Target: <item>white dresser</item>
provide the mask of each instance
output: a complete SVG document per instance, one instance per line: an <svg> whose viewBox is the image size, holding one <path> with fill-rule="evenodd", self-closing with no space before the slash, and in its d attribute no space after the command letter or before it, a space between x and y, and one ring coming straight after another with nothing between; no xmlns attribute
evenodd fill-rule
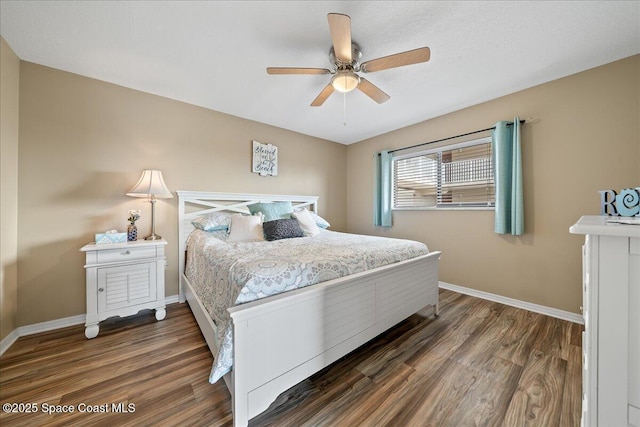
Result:
<svg viewBox="0 0 640 427"><path fill-rule="evenodd" d="M619 427L640 426L640 225L606 224L607 216L584 216L569 229L572 234L585 234L585 243L583 247L583 312L585 323L585 330L583 334L583 377L582 426Z"/></svg>
<svg viewBox="0 0 640 427"><path fill-rule="evenodd" d="M140 240L133 242L110 244L89 244L80 249L86 253L86 298L87 310L85 328L85 337L95 338L99 332L99 322L113 316L126 316L135 314L144 309L155 309L156 320L165 319L164 270L165 263L164 246L168 243L163 239L152 241Z"/></svg>

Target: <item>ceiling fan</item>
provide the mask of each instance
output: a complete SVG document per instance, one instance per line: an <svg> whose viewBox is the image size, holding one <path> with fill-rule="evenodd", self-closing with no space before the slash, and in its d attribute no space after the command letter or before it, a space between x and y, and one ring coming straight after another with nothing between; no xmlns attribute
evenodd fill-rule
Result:
<svg viewBox="0 0 640 427"><path fill-rule="evenodd" d="M360 63L362 54L358 45L351 40L351 19L347 15L335 13L328 13L328 20L333 46L329 53L330 61L334 65L333 69L319 68L267 67L267 73L272 75L283 74L332 74L331 80L313 101L310 106L321 106L332 93L336 90L340 92L348 92L356 88L378 103L383 103L390 99L389 95L367 80L357 74L374 72L428 61L430 57L430 50L428 46Z"/></svg>

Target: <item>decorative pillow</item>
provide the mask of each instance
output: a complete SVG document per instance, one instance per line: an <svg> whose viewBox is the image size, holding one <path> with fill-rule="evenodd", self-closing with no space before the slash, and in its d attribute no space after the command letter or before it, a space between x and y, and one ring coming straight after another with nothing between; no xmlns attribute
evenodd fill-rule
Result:
<svg viewBox="0 0 640 427"><path fill-rule="evenodd" d="M315 213L311 211L308 211L311 217L315 221L316 225L320 228L326 229L326 228L330 227L330 223ZM293 212L299 212L303 209L297 209Z"/></svg>
<svg viewBox="0 0 640 427"><path fill-rule="evenodd" d="M270 221L263 223L263 229L266 240L270 241L290 238L303 237L304 233L297 219L291 218L286 219L281 219Z"/></svg>
<svg viewBox="0 0 640 427"><path fill-rule="evenodd" d="M230 223L232 214L227 212L217 212L206 215L202 215L196 218L191 222L193 226L197 228L208 232L222 230L228 230Z"/></svg>
<svg viewBox="0 0 640 427"><path fill-rule="evenodd" d="M315 221L318 227L325 229L330 227L330 223L326 220L320 216L310 211L311 216Z"/></svg>
<svg viewBox="0 0 640 427"><path fill-rule="evenodd" d="M255 203L247 206L249 210L252 215L261 212L264 216L263 220L266 222L275 220L280 219L289 219L293 210L291 202L274 202L270 203Z"/></svg>
<svg viewBox="0 0 640 427"><path fill-rule="evenodd" d="M210 236L212 236L216 238L225 242L227 241L228 237L228 230L224 229L226 230L218 230L210 232Z"/></svg>
<svg viewBox="0 0 640 427"><path fill-rule="evenodd" d="M296 219L299 223L300 227L303 231L305 236L314 236L320 233L318 226L315 221L311 216L309 211L305 208L297 211L292 212L292 217Z"/></svg>
<svg viewBox="0 0 640 427"><path fill-rule="evenodd" d="M229 234L227 238L227 242L264 241L262 218L260 215L253 215L249 216L240 214L235 214L231 216L231 221L229 229Z"/></svg>

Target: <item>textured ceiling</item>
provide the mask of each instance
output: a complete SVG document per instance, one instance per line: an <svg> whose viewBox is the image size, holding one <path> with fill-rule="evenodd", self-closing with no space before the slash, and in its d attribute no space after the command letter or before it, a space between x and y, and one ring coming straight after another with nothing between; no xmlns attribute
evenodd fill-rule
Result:
<svg viewBox="0 0 640 427"><path fill-rule="evenodd" d="M259 1L196 1L111 1L107 2L53 1L0 1L0 33L21 59L337 142L349 144L609 62L640 53L640 2L636 1L529 1L496 2L468 1L458 2L436 1ZM330 11L351 15L353 40L361 45L364 61L423 46L431 47L430 62L367 74L366 78L392 96L390 101L379 105L357 90L344 96L335 92L321 108L308 106L330 79L327 75L267 76L266 66L330 67L328 56L331 42L326 16Z"/></svg>

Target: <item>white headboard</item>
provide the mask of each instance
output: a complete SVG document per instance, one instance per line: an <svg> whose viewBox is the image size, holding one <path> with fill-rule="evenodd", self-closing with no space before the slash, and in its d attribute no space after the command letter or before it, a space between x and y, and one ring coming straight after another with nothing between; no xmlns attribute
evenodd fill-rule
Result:
<svg viewBox="0 0 640 427"><path fill-rule="evenodd" d="M180 301L184 303L184 297L182 284L185 265L186 240L195 227L190 222L198 216L215 212L226 212L249 213L248 205L259 202L290 201L295 209L305 207L311 211L317 212L317 204L318 196L273 195L261 194L227 193L218 193L177 190L178 197L179 257Z"/></svg>

